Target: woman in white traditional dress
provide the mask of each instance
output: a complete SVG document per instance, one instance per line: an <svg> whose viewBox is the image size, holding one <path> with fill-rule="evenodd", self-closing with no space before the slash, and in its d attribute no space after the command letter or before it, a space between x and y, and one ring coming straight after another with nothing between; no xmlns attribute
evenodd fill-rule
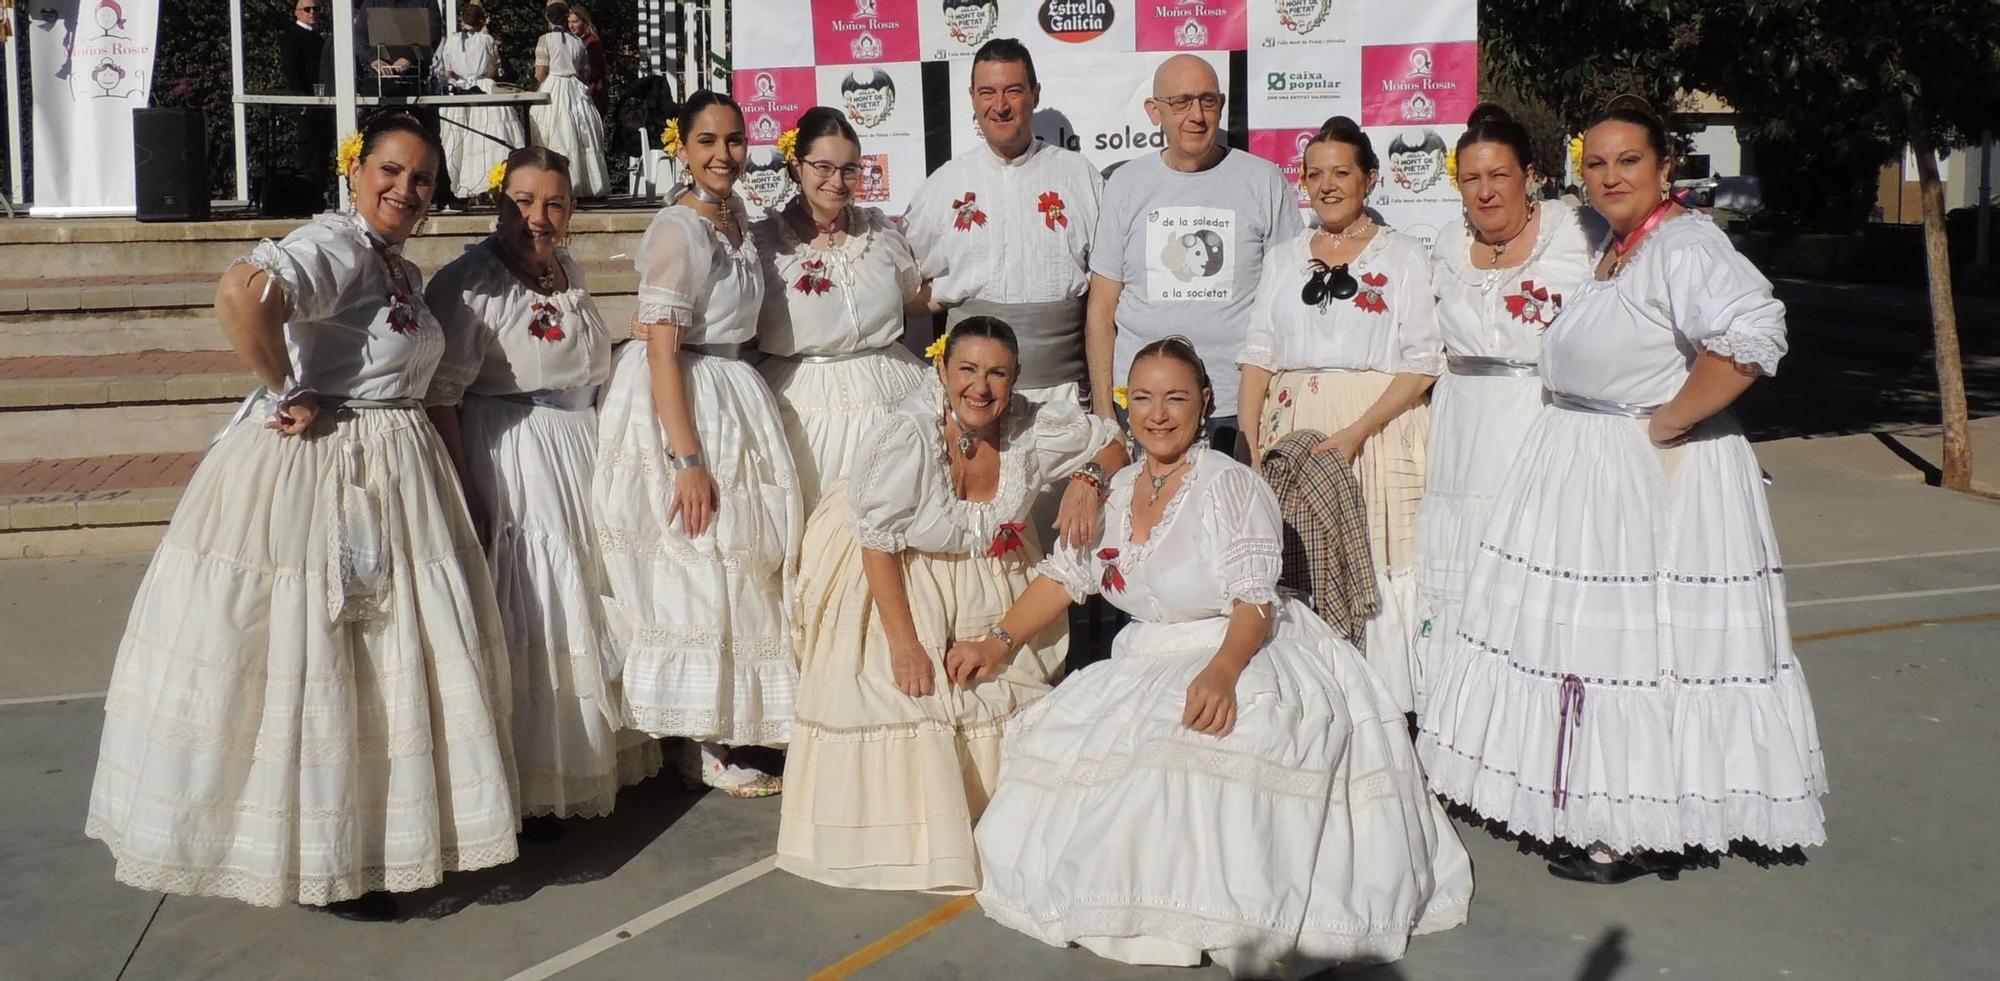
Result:
<svg viewBox="0 0 2000 981"><path fill-rule="evenodd" d="M652 735L687 737L679 762L683 778L748 798L778 793L780 778L729 747L781 747L790 739L797 678L787 611L803 521L798 484L781 421L767 385L739 356L754 337L763 291L763 271L741 201L733 192L747 149L742 112L729 97L704 90L689 99L680 113L681 157L692 184L675 187L645 233L634 261L640 275L636 338L618 350L600 404L600 452L591 496L615 603L630 630L622 676L626 724Z"/></svg>
<svg viewBox="0 0 2000 981"><path fill-rule="evenodd" d="M1559 201L1534 200L1534 188L1540 178L1527 131L1496 105L1476 107L1455 150L1456 178L1467 221L1441 230L1432 252L1433 283L1446 353L1446 372L1433 390L1425 490L1416 518L1418 640L1415 702L1420 712L1426 699L1428 678L1442 650L1454 642L1465 585L1495 494L1520 453L1528 429L1545 404L1538 365L1542 336L1589 273L1591 246L1603 223L1596 216Z"/></svg>
<svg viewBox="0 0 2000 981"><path fill-rule="evenodd" d="M900 342L905 307L927 305L915 257L902 232L880 210L850 205L861 175L859 137L840 110L816 106L800 119L791 170L801 193L751 227L770 274L757 337L761 350L772 356L759 367L778 400L808 515L818 505L822 491L844 478L857 447L874 424L928 376L920 361Z"/></svg>
<svg viewBox="0 0 2000 981"><path fill-rule="evenodd" d="M802 682L779 831L778 866L809 879L850 888L969 891L980 881L971 832L998 777L1004 723L1050 690L1065 661L1068 625L1058 622L1021 633L1023 652L977 679L947 676L944 656L954 641L985 634L1028 585L1042 550L1028 514L1039 491L1078 475L1100 487L1106 461L1115 462L1115 425L1070 402L1033 403L1015 391L1019 341L1001 320L974 316L957 324L945 340L937 374L870 429L849 482L831 489L807 527L800 588Z"/></svg>
<svg viewBox="0 0 2000 981"><path fill-rule="evenodd" d="M583 75L588 69L585 43L567 31L568 6L556 1L545 8L545 17L551 29L538 38L535 50L535 75L540 91L550 95L549 103L533 106L530 111L530 132L534 143L559 152L569 160L575 193L581 200L601 197L609 191L603 118L592 101Z"/></svg>
<svg viewBox="0 0 2000 981"><path fill-rule="evenodd" d="M517 106L448 106L440 110L440 135L455 193L463 200L493 192L488 183L490 170L527 142ZM436 56L437 70L453 94L491 94L500 59L497 42L482 30L487 18L483 7L473 3L459 10L459 31L445 39Z"/></svg>
<svg viewBox="0 0 2000 981"><path fill-rule="evenodd" d="M224 273L216 310L232 345L264 385L212 446L190 483L137 595L114 668L85 833L110 846L119 880L150 891L230 897L256 905L348 903L356 916L393 917L395 904L386 894L435 886L446 872L497 865L515 858L517 818L508 735L508 668L492 586L448 459L418 404L446 342L419 291L418 270L399 253L431 203L442 155L434 137L408 115L381 115L368 122L351 178L354 211L321 216L276 243L267 240Z"/></svg>
<svg viewBox="0 0 2000 981"><path fill-rule="evenodd" d="M1367 623L1364 650L1405 714L1414 709L1416 635L1415 516L1424 489L1429 415L1422 398L1443 368L1443 348L1435 313L1428 254L1419 240L1378 225L1365 213L1367 197L1377 178L1378 160L1365 133L1346 116L1327 119L1306 148L1301 179L1320 225L1274 247L1267 260L1245 345L1238 358L1242 374L1237 417L1255 461L1293 430L1314 430L1327 435L1314 452L1339 454L1356 471L1367 510L1369 541L1381 598L1380 612Z"/></svg>
<svg viewBox="0 0 2000 981"><path fill-rule="evenodd" d="M1136 354L1128 381L1131 426L1146 458L1112 478L1100 548L1060 548L988 638L956 644L946 662L952 678L981 678L1005 663L1018 637L1032 636L1085 596L1098 593L1133 618L1114 641L1112 656L1075 674L1009 726L1001 782L976 832L983 877L978 899L991 918L1052 945L1079 944L1103 956L1132 963L1190 966L1206 957L1240 977L1306 977L1338 961L1396 959L1411 937L1463 923L1472 887L1470 862L1440 805L1425 791L1400 708L1359 652L1301 603L1278 596L1282 529L1276 499L1258 475L1198 438L1213 401L1205 371L1190 342L1176 336L1149 345Z"/></svg>
<svg viewBox="0 0 2000 981"><path fill-rule="evenodd" d="M426 290L426 300L446 333L446 350L424 402L459 472L495 584L511 662L513 742L518 767L521 811L532 834L546 838L560 832L551 819L610 814L619 788L658 773L661 757L657 741L622 729L617 650L603 602L608 589L589 513L590 482L597 450L595 394L610 373L610 334L587 289L582 271L564 249L572 209L566 161L553 151L532 146L507 157L497 231L439 271Z"/></svg>
<svg viewBox="0 0 2000 981"><path fill-rule="evenodd" d="M1673 164L1664 125L1639 99L1617 99L1585 134L1584 172L1590 199L1612 228L1593 277L1580 286L1542 342L1540 367L1552 404L1541 411L1496 499L1469 577L1455 642L1438 664L1421 724L1419 750L1433 789L1518 834L1563 846L1550 872L1580 881L1619 882L1647 874L1677 875L1686 847L1723 851L1739 839L1774 849L1823 843L1824 764L1806 684L1791 651L1781 564L1756 459L1727 407L1759 376L1772 373L1786 348L1784 311L1767 282L1705 215L1682 208L1666 193Z"/></svg>

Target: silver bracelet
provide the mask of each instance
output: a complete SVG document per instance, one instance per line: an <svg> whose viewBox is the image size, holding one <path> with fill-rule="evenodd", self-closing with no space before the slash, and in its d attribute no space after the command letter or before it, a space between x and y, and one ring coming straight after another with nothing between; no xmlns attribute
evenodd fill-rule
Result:
<svg viewBox="0 0 2000 981"><path fill-rule="evenodd" d="M705 467L705 462L701 454L696 453L678 457L670 457L669 466L677 472L701 467Z"/></svg>
<svg viewBox="0 0 2000 981"><path fill-rule="evenodd" d="M996 623L988 629L987 636L1001 641L1006 647L1007 651L1011 653L1016 648L1016 643L1012 634Z"/></svg>

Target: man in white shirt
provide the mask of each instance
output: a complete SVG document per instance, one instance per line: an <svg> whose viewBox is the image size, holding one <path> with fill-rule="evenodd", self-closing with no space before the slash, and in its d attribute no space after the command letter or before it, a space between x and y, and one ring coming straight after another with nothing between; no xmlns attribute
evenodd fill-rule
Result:
<svg viewBox="0 0 2000 981"><path fill-rule="evenodd" d="M1157 70L1147 108L1150 119L1161 127L1166 146L1160 154L1137 157L1117 169L1105 187L1093 246L1087 320L1088 361L1093 408L1099 415L1113 416L1112 389L1129 369L1134 353L1145 344L1177 333L1189 337L1209 369L1217 413L1210 420L1213 445L1228 452L1236 449L1237 356L1244 343L1266 253L1305 228L1294 191L1275 165L1219 142L1224 99L1215 70L1202 58L1184 54L1167 59Z"/></svg>
<svg viewBox="0 0 2000 981"><path fill-rule="evenodd" d="M932 310L945 313L948 327L970 316L990 316L1008 323L1020 342L1020 373L1016 390L1033 401L1086 401L1084 323L1089 261L1103 179L1084 155L1035 138L1031 124L1041 94L1032 56L1018 40L998 37L984 44L974 56L969 94L984 146L950 160L928 177L900 221L930 288ZM1032 515L1038 529L1055 527L1074 542L1095 541L1098 507L1097 488L1081 480L1041 495ZM1101 485L1125 462L1122 447L1116 440L1087 471Z"/></svg>

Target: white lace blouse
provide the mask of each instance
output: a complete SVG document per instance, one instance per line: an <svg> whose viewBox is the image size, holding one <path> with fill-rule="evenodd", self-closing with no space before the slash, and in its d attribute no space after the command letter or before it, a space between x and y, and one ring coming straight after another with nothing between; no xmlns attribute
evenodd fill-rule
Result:
<svg viewBox="0 0 2000 981"><path fill-rule="evenodd" d="M733 246L712 223L689 207L671 205L660 210L649 224L633 262L640 276L638 319L643 323L671 323L680 328L680 344L746 344L754 338L765 287L754 236L745 234L741 246ZM741 199L732 195L727 203L740 229L749 227Z"/></svg>
<svg viewBox="0 0 2000 981"><path fill-rule="evenodd" d="M1642 406L1660 406L1674 397L1688 378L1699 347L1773 375L1787 348L1784 305L1774 297L1770 282L1735 249L1706 215L1690 212L1665 222L1641 242L1620 274L1604 282L1588 276L1544 338L1540 372L1549 391Z"/></svg>
<svg viewBox="0 0 2000 981"><path fill-rule="evenodd" d="M1311 274L1312 229L1274 247L1267 259L1244 346L1236 361L1270 371L1339 369L1436 375L1444 370L1442 341L1436 316L1429 256L1417 239L1383 227L1348 265L1359 289L1351 298L1327 300L1323 308L1305 304L1300 295Z"/></svg>
<svg viewBox="0 0 2000 981"><path fill-rule="evenodd" d="M932 381L917 388L872 429L854 462L848 494L855 534L862 547L886 552L917 551L952 554L986 553L1003 523L1025 523L1036 495L1044 488L1066 478L1103 449L1117 433L1116 423L1087 413L1074 402L1034 403L1015 393L1008 408L997 491L990 503L959 500L951 484L943 433L944 392L941 385Z"/></svg>
<svg viewBox="0 0 2000 981"><path fill-rule="evenodd" d="M1601 218L1556 199L1540 202L1541 218L1533 250L1522 264L1505 269L1478 269L1470 262L1471 239L1463 224L1448 225L1439 235L1432 254L1434 287L1438 297L1437 314L1446 351L1451 355L1508 359L1531 365L1539 360L1544 333L1575 296L1577 286L1591 275L1593 240L1604 231Z"/></svg>
<svg viewBox="0 0 2000 981"><path fill-rule="evenodd" d="M583 41L565 31L551 30L541 35L537 40L535 56L535 67L548 69L551 78L580 76L586 61L586 49Z"/></svg>
<svg viewBox="0 0 2000 981"><path fill-rule="evenodd" d="M766 257L765 303L761 306L757 336L760 350L776 356L836 355L879 348L898 340L903 330L903 306L922 287L916 259L905 236L878 208L853 209L848 234L840 244L824 251L802 241L780 212L774 212L750 226L759 251Z"/></svg>
<svg viewBox="0 0 2000 981"><path fill-rule="evenodd" d="M428 405L457 405L467 391L481 396L563 391L599 386L609 377L611 334L587 290L582 271L566 252L557 253L570 288L548 296L533 291L506 267L497 252L498 240L488 237L439 270L425 292L426 300L445 330L446 348L425 400Z"/></svg>
<svg viewBox="0 0 2000 981"><path fill-rule="evenodd" d="M277 242L266 239L241 261L266 271L283 296L286 343L294 380L304 388L326 396L376 400L420 398L425 392L445 346L442 330L423 300L421 275L414 264L401 257L400 246L388 245L355 214L323 213ZM389 268L392 261L401 267L407 291L399 287Z"/></svg>
<svg viewBox="0 0 2000 981"><path fill-rule="evenodd" d="M1226 455L1197 446L1179 488L1145 542L1132 543L1131 503L1143 465L1134 463L1114 475L1104 507L1104 533L1097 548L1057 547L1037 570L1062 585L1076 603L1096 593L1140 622L1177 623L1230 615L1236 601L1259 605L1275 603L1282 564L1282 523L1276 497L1258 474Z"/></svg>

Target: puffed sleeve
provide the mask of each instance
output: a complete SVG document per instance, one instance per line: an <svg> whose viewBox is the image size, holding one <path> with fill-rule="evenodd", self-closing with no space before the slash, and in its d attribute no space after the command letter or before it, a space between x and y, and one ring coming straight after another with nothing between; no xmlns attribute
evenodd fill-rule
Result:
<svg viewBox="0 0 2000 981"><path fill-rule="evenodd" d="M1747 259L1723 242L1695 242L1670 252L1663 266L1667 303L1676 331L1702 348L1759 370L1763 375L1774 375L1778 363L1787 350L1784 304L1775 298L1771 284Z"/></svg>
<svg viewBox="0 0 2000 981"><path fill-rule="evenodd" d="M894 267L895 278L902 300L906 303L918 293L926 276L921 269L911 242L904 232L878 212L874 217L874 233Z"/></svg>
<svg viewBox="0 0 2000 981"><path fill-rule="evenodd" d="M1095 547L1077 547L1058 542L1037 567L1037 573L1048 578L1063 587L1072 603L1082 603L1090 596L1100 592L1103 569Z"/></svg>
<svg viewBox="0 0 2000 981"><path fill-rule="evenodd" d="M548 68L551 61L550 49L552 40L555 36L553 32L545 32L538 38L535 49L534 64L536 68Z"/></svg>
<svg viewBox="0 0 2000 981"><path fill-rule="evenodd" d="M1399 295L1391 300L1391 309L1397 317L1397 348L1393 363L1395 372L1437 376L1444 371L1444 348L1441 324L1438 319L1431 266L1421 246L1411 241L1407 250L1399 250L1407 256L1399 264L1403 270L1399 285L1392 287Z"/></svg>
<svg viewBox="0 0 2000 981"><path fill-rule="evenodd" d="M634 265L640 277L638 319L642 324L669 323L682 328L694 327L697 303L703 295L716 258L713 244L697 225L702 219L690 209L670 206L656 215L643 237Z"/></svg>
<svg viewBox="0 0 2000 981"><path fill-rule="evenodd" d="M944 203L941 198L942 181L926 180L897 223L916 259L921 278L936 279L949 272L949 255L940 240L946 221L942 212Z"/></svg>
<svg viewBox="0 0 2000 981"><path fill-rule="evenodd" d="M1237 364L1257 367L1275 374L1279 371L1275 325L1272 320L1274 305L1285 281L1291 277L1295 265L1291 260L1292 243L1288 239L1268 251L1263 262L1260 282L1253 303L1243 346L1236 359Z"/></svg>
<svg viewBox="0 0 2000 981"><path fill-rule="evenodd" d="M1206 540L1214 552L1225 598L1255 605L1269 605L1278 599L1277 585L1282 569L1282 524L1277 500L1267 484L1249 468L1231 463L1226 464L1213 476L1202 503Z"/></svg>
<svg viewBox="0 0 2000 981"><path fill-rule="evenodd" d="M1066 479L1108 445L1119 431L1114 421L1087 412L1077 403L1066 401L1054 401L1033 406L1034 416L1031 432L1034 443L1033 453L1044 485Z"/></svg>
<svg viewBox="0 0 2000 981"><path fill-rule="evenodd" d="M858 543L864 548L886 552L903 551L906 535L917 516L926 482L925 463L932 455L924 443L918 420L903 412L890 412L870 429L852 465L848 491L852 525Z"/></svg>
<svg viewBox="0 0 2000 981"><path fill-rule="evenodd" d="M492 287L482 288L474 266L479 261L473 252L468 252L440 270L425 290L425 302L441 326L445 340L445 348L423 400L425 406L452 406L461 404L465 388L479 375L492 335L492 323L498 307L504 306L504 297L495 295Z"/></svg>
<svg viewBox="0 0 2000 981"><path fill-rule="evenodd" d="M332 226L328 221L315 220L276 242L265 239L248 255L236 261L264 270L271 277L266 289L276 288L282 292L285 318L288 323L324 320L348 306L353 292L364 278L365 265L379 261L365 242L354 232Z"/></svg>

